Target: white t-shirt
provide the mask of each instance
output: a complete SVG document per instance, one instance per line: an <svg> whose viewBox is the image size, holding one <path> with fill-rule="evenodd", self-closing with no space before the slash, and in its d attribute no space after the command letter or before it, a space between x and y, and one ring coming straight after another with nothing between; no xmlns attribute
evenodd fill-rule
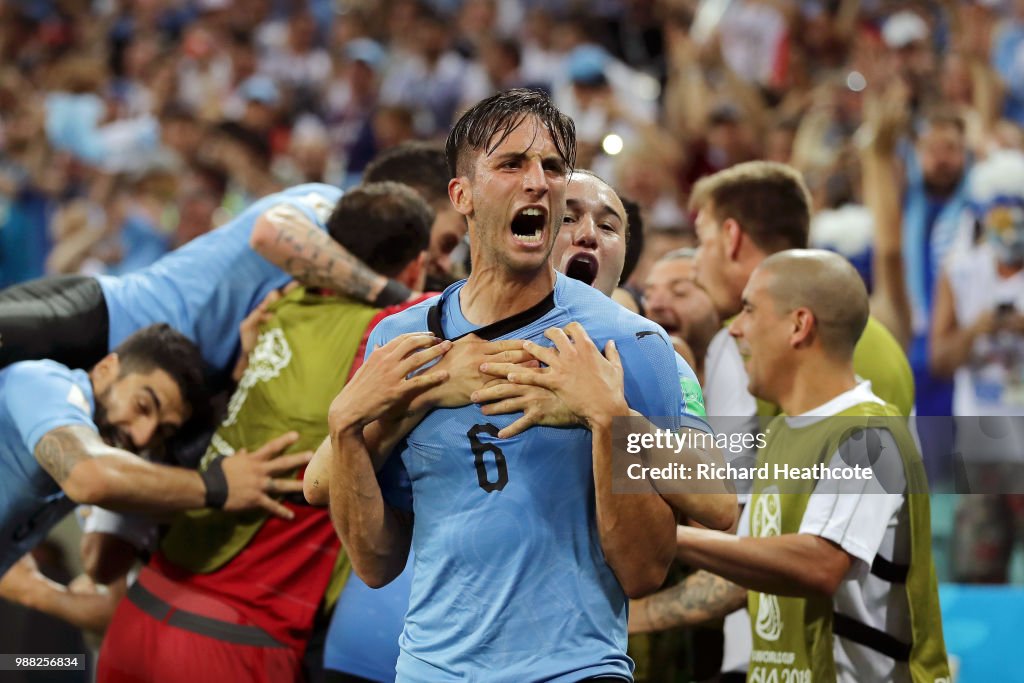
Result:
<svg viewBox="0 0 1024 683"><path fill-rule="evenodd" d="M714 336L709 345L705 361L705 379L704 394L706 410L709 416L734 417L756 416L758 404L747 388L749 379L736 343L729 333L727 328L723 327Z"/></svg>
<svg viewBox="0 0 1024 683"><path fill-rule="evenodd" d="M896 564L908 564L910 557L910 526L902 465L892 462L875 463L875 469L889 464L884 480L889 493L884 492L878 479L864 480L860 492L853 492L849 481L842 483L843 493L837 491L838 483L833 480L820 480L809 500L798 532L828 539L856 558L833 597L835 611L888 634L902 642L909 643L911 639L908 601L902 585L889 583L869 573L876 554ZM897 662L886 656L837 636L833 642L838 683L858 683L862 681L885 681L895 683L911 683L909 668L905 662ZM884 403L871 392L870 382L862 382L853 389L800 416L784 418L792 429L807 426L863 402ZM750 504L741 516L737 532L739 536L750 536ZM842 466L837 452L831 460L831 466ZM894 443L891 453L897 453Z"/></svg>
<svg viewBox="0 0 1024 683"><path fill-rule="evenodd" d="M723 430L723 421L713 418L734 418L725 421L730 430L749 431L757 431L757 402L748 390L748 376L735 341L729 334L727 328L723 326L715 335L709 345L705 361L705 381L703 387L706 411L714 428L719 432ZM725 619L722 670L726 672L746 671L752 650L751 627L747 610L738 610ZM742 505L749 500L751 481L741 480L736 482L738 500ZM752 449L749 453L738 454L726 453L730 462L745 455L751 462L756 456L756 450ZM736 418L751 418L744 426Z"/></svg>

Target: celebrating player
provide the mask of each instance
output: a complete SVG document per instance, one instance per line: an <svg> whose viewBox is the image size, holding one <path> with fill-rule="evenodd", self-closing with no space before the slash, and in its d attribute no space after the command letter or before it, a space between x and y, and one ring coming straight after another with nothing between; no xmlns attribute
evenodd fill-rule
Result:
<svg viewBox="0 0 1024 683"><path fill-rule="evenodd" d="M750 680L877 681L924 681L949 680L931 549L929 501L920 456L898 408L883 402L853 371L853 353L868 319L868 294L856 270L842 257L824 251L789 250L770 256L755 270L743 292L743 309L729 329L743 353L753 395L781 406L785 415L770 423L768 444L759 452L758 463L846 468L864 462L874 475L847 486L828 479L792 481L758 479L739 524L739 537L691 527L678 527L679 558L702 570L678 585L633 604L629 630L641 632L718 619L748 603L754 638Z"/></svg>
<svg viewBox="0 0 1024 683"><path fill-rule="evenodd" d="M678 426L681 400L671 346L660 328L626 311L595 290L556 274L547 262L564 206L566 172L574 155L573 125L541 93L513 90L482 101L460 119L449 138L450 194L454 206L470 220L473 276L431 301L385 320L371 335L372 344L381 344L333 404L329 419L335 458L330 467L332 516L359 575L371 585L385 585L402 571L413 537L416 555L411 602L398 665L399 679L453 680L473 671L504 679L578 680L595 675L630 675L623 628L627 594L640 595L662 582L671 557L674 518L668 505L652 491L638 496L612 496L607 473L593 469L588 435L582 430L531 429L509 440L494 439L514 418L483 415L478 407L433 410L387 461L379 484L364 441L363 426L446 377L441 370L406 379L407 373L449 349L444 339L474 333L483 340L517 336L536 344L550 327L578 320L601 345L613 340L623 360L626 398L646 416L666 416L670 427ZM610 418L629 410L608 391L580 410L596 441L610 447ZM705 519L714 525L733 517L734 499L724 496L707 504ZM569 341L560 330L550 332L562 348Z"/></svg>

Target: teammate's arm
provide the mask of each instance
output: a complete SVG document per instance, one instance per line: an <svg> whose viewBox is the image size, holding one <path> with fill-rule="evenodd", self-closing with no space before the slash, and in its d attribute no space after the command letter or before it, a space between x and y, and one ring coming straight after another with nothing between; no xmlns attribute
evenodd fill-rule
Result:
<svg viewBox="0 0 1024 683"><path fill-rule="evenodd" d="M687 564L704 569L751 590L779 595L802 597L832 596L851 567L854 558L832 541L812 534L800 533L766 537L740 537L716 531L682 526L677 528L678 557Z"/></svg>
<svg viewBox="0 0 1024 683"><path fill-rule="evenodd" d="M522 340L507 340L487 342L471 334L456 340L432 370L446 370L449 379L417 396L410 402L409 409L396 416L384 416L366 426L363 433L368 451L372 456L375 469L379 471L389 453L422 419L432 409L438 407L453 408L471 404L471 393L495 379L480 371L481 366L490 363L501 363L510 368L517 364L527 367L537 367L536 361L522 350ZM313 505L327 505L329 496L328 464L332 453L329 436L318 449L305 474L303 491L307 501Z"/></svg>
<svg viewBox="0 0 1024 683"><path fill-rule="evenodd" d="M125 594L125 583L122 578L110 586L97 586L85 577L80 577L67 586L50 580L41 573L31 555L24 555L0 580L0 597L30 609L39 611L62 620L78 628L98 633L105 631L120 599Z"/></svg>
<svg viewBox="0 0 1024 683"><path fill-rule="evenodd" d="M160 512L201 508L207 505L207 485L198 471L153 464L133 454L106 444L93 429L82 425L68 425L48 431L35 446L34 455L39 463L73 501L121 511ZM301 491L301 482L290 479L274 479L273 475L286 473L308 462L312 454L302 453L272 458L297 440L297 434L291 433L273 440L254 452L240 451L220 463L227 492L223 510L239 510L259 507L289 519L294 514L267 494Z"/></svg>
<svg viewBox="0 0 1024 683"><path fill-rule="evenodd" d="M411 514L392 507L385 499L364 436L364 427L385 414L405 411L413 398L448 378L444 370L434 370L410 377L410 375L446 352L452 345L423 332L399 336L373 352L333 401L329 410L328 419L333 456L328 466L330 486L329 494L331 519L358 576L370 587L385 586L402 572L407 562L412 530Z"/></svg>
<svg viewBox="0 0 1024 683"><path fill-rule="evenodd" d="M555 349L542 347L531 342L524 342L524 349L548 367L543 370L519 370L509 374L510 381L537 385L552 390L592 433L592 449L597 527L606 559L629 598L637 598L656 590L664 581L675 552L675 518L671 508L648 484L649 493L632 495L615 495L612 491L612 422L615 417L628 415L630 411L623 392L623 368L614 342L608 342L603 357L580 324L573 322L563 330L554 327L546 331L544 335L555 343Z"/></svg>
<svg viewBox="0 0 1024 683"><path fill-rule="evenodd" d="M581 423L580 417L567 407L563 396L554 394L539 382L530 381L531 377L542 378L547 371L533 372L521 372L521 368L507 363L490 363L482 369L488 374L500 377L517 374L521 382L492 384L473 393L473 402L484 404L481 409L486 416L523 411L523 416L499 432L499 438L509 438L534 425L563 426ZM685 491L680 491L678 484L669 484L672 488L659 489L657 480L653 482L654 489L675 511L709 528L725 530L735 525L738 514L737 498L726 481L715 479L688 481ZM711 462L721 465L721 454L715 450L695 446L678 451L646 449L643 455L646 467L662 467L670 462L685 465L696 472L696 465ZM627 406L629 417L634 418L633 423L650 430L656 429L643 414ZM687 437L691 429L683 428L684 443L701 444L704 439Z"/></svg>
<svg viewBox="0 0 1024 683"><path fill-rule="evenodd" d="M256 219L250 238L250 246L268 261L285 271L305 285L329 288L365 302L381 306L400 303L408 299L412 292L402 284L378 274L360 261L311 221L297 208L279 203Z"/></svg>
<svg viewBox="0 0 1024 683"><path fill-rule="evenodd" d="M411 409L396 420L383 418L372 422L363 429L365 447L371 459L375 471L379 471L395 446L420 422L427 412L426 407L415 410ZM324 506L329 504L330 476L330 463L333 457L333 448L329 434L318 448L306 469L303 480L303 494L310 505Z"/></svg>
<svg viewBox="0 0 1024 683"><path fill-rule="evenodd" d="M676 585L644 598L630 603L628 625L629 633L644 633L664 630L677 627L693 627L707 622L721 619L742 607L746 601L747 589L704 570L698 570Z"/></svg>

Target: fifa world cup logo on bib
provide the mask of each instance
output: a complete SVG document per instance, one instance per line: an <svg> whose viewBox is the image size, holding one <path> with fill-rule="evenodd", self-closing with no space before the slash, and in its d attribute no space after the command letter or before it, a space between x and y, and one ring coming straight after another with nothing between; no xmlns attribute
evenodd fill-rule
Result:
<svg viewBox="0 0 1024 683"><path fill-rule="evenodd" d="M758 497L751 518L751 530L754 537L778 536L781 532L781 518L780 499L777 487L767 487ZM776 641L781 634L782 628L781 613L777 597L763 593L758 595L758 606L755 630L758 636L768 641Z"/></svg>

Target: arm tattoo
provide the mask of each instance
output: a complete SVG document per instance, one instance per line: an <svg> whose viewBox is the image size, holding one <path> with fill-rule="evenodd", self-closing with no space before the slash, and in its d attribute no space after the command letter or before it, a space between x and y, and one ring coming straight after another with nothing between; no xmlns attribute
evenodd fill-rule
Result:
<svg viewBox="0 0 1024 683"><path fill-rule="evenodd" d="M308 219L294 208L284 205L279 205L267 211L266 218L276 229L274 243L289 254L284 260L283 269L302 283L310 286L336 289L354 298L372 303L373 295L381 290L383 277L365 265L324 232L311 225Z"/></svg>
<svg viewBox="0 0 1024 683"><path fill-rule="evenodd" d="M36 459L43 468L61 486L66 481L72 470L78 463L91 457L88 451L88 444L98 438L95 432L84 426L76 425L54 429L48 432L41 438L36 447L34 453Z"/></svg>
<svg viewBox="0 0 1024 683"><path fill-rule="evenodd" d="M724 617L740 608L746 599L746 589L725 579L701 569L688 577L680 584L647 598L647 614L652 630L661 630L678 626L690 626Z"/></svg>

